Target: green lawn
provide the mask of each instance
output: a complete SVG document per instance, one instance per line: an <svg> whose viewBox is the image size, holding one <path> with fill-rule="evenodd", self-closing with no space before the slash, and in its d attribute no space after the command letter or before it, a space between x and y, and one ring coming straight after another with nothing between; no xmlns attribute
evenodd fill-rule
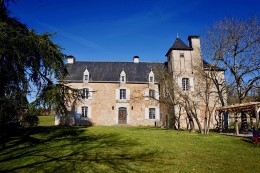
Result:
<svg viewBox="0 0 260 173"><path fill-rule="evenodd" d="M13 136L6 142L5 146L1 146L0 153L0 172L101 172L203 172L259 172L260 168L260 147L254 147L249 139L224 136L214 133L207 136L183 131L166 130L152 127L121 127L117 126L113 127L98 126L92 127L68 127L40 126L23 132L18 136Z"/></svg>
<svg viewBox="0 0 260 173"><path fill-rule="evenodd" d="M38 116L39 120L39 126L53 126L54 124L54 116Z"/></svg>

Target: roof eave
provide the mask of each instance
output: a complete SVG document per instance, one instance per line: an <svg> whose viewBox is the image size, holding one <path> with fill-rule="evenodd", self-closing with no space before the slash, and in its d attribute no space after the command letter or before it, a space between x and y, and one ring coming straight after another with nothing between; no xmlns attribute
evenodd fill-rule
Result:
<svg viewBox="0 0 260 173"><path fill-rule="evenodd" d="M171 52L169 51L176 50L182 50L186 51L184 50L192 51L194 49L192 48L170 48L166 54L165 56L169 56L167 55Z"/></svg>

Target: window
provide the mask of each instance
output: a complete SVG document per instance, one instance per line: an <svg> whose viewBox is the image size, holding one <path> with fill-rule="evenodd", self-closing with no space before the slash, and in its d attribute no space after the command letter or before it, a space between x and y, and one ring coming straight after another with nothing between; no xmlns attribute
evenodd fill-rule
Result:
<svg viewBox="0 0 260 173"><path fill-rule="evenodd" d="M155 119L155 108L149 108L149 119Z"/></svg>
<svg viewBox="0 0 260 173"><path fill-rule="evenodd" d="M180 57L184 58L184 53L180 53Z"/></svg>
<svg viewBox="0 0 260 173"><path fill-rule="evenodd" d="M88 117L88 107L82 107L82 117Z"/></svg>
<svg viewBox="0 0 260 173"><path fill-rule="evenodd" d="M153 83L153 77L150 77L150 83Z"/></svg>
<svg viewBox="0 0 260 173"><path fill-rule="evenodd" d="M126 99L126 89L120 89L120 99Z"/></svg>
<svg viewBox="0 0 260 173"><path fill-rule="evenodd" d="M155 90L149 90L149 97L154 98L155 98Z"/></svg>
<svg viewBox="0 0 260 173"><path fill-rule="evenodd" d="M150 84L154 84L154 74L151 68L151 71L150 71L148 80Z"/></svg>
<svg viewBox="0 0 260 173"><path fill-rule="evenodd" d="M182 90L184 91L188 91L190 87L190 83L189 78L182 78Z"/></svg>
<svg viewBox="0 0 260 173"><path fill-rule="evenodd" d="M83 74L83 83L88 83L89 82L89 78L90 78L89 72L87 68L87 66Z"/></svg>
<svg viewBox="0 0 260 173"><path fill-rule="evenodd" d="M84 78L85 81L88 81L89 77L88 75L85 75Z"/></svg>
<svg viewBox="0 0 260 173"><path fill-rule="evenodd" d="M81 94L82 98L83 99L88 99L89 97L89 89L88 88L84 88L83 90L82 88L82 96Z"/></svg>
<svg viewBox="0 0 260 173"><path fill-rule="evenodd" d="M120 74L120 83L123 84L126 82L126 74L123 69L122 72Z"/></svg>

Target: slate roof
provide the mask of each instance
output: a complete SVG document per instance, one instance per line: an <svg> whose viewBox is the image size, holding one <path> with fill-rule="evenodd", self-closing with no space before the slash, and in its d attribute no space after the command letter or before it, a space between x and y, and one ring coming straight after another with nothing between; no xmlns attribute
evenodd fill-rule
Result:
<svg viewBox="0 0 260 173"><path fill-rule="evenodd" d="M170 48L166 54L166 57L170 51L173 50L192 50L194 49L190 47L185 44L180 38L176 38L175 42L174 43L171 48Z"/></svg>
<svg viewBox="0 0 260 173"><path fill-rule="evenodd" d="M126 74L126 81L132 83L148 83L148 77L151 70L152 69L155 75L155 82L159 82L158 81L159 76L157 76L156 70L160 69L165 68L166 64L167 63L159 63L141 62L137 63L131 62L92 62L78 61L74 61L74 63L72 64L66 64L67 69L69 73L69 75L64 78L64 82L82 82L83 78L83 74L87 66L90 76L90 82L119 82L120 73L124 70Z"/></svg>
<svg viewBox="0 0 260 173"><path fill-rule="evenodd" d="M154 73L155 77L155 82L159 82L158 70L161 70L167 68L167 62L163 63L140 62L139 63L129 62L95 62L77 61L72 64L66 64L67 69L69 73L63 80L65 82L82 82L83 78L83 74L87 66L90 76L90 82L119 82L120 73L124 70L126 74L126 81L130 83L148 83L148 76L152 69ZM207 69L219 71L224 71L224 69L212 65L203 60L203 65L204 69Z"/></svg>

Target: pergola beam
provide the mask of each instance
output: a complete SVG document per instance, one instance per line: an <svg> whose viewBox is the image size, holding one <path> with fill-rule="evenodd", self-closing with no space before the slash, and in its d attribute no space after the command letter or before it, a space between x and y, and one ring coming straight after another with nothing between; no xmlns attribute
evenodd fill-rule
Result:
<svg viewBox="0 0 260 173"><path fill-rule="evenodd" d="M255 117L256 119L256 128L260 128L260 119L259 115L260 109L260 102L249 102L251 103L246 103L231 105L223 107L216 108L216 110L220 116L219 117L220 123L222 123L222 119L220 118L225 111L232 112L235 114L235 120L236 118L235 127L236 133L238 136L239 131L238 130L238 124L237 120L238 116L238 113L245 112L247 112L250 116L251 117Z"/></svg>

